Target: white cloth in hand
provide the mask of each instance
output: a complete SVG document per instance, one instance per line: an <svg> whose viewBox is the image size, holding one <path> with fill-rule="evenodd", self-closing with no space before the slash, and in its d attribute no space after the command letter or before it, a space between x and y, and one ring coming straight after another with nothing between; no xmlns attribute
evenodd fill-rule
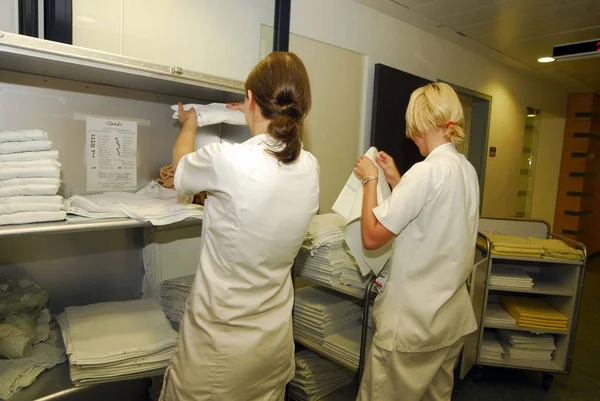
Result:
<svg viewBox="0 0 600 401"><path fill-rule="evenodd" d="M230 110L226 108L226 104L220 103L212 103L207 105L195 104L187 104L183 106L186 111L193 107L197 114L197 120L199 127L223 123L234 125L246 125L245 114L237 110ZM178 119L178 105L174 105L170 108L174 110L173 119Z"/></svg>

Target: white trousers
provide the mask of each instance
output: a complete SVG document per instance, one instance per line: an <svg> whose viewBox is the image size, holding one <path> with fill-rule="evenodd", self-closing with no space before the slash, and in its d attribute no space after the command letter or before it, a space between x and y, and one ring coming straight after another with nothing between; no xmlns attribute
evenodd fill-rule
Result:
<svg viewBox="0 0 600 401"><path fill-rule="evenodd" d="M380 348L373 344L364 372L357 401L450 401L454 380L454 368L464 342L463 338L453 345L432 352L416 353L407 353L395 351L390 352Z"/></svg>

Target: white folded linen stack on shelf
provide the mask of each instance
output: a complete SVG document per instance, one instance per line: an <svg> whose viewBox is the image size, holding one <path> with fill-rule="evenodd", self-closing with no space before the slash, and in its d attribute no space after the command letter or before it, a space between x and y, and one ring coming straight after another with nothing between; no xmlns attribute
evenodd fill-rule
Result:
<svg viewBox="0 0 600 401"><path fill-rule="evenodd" d="M290 396L293 400L302 401L315 401L319 400L338 389L351 383L355 375L353 372L309 350L302 350L295 354L296 369L295 370L295 376L290 383Z"/></svg>
<svg viewBox="0 0 600 401"><path fill-rule="evenodd" d="M362 313L362 308L355 302L319 289L309 287L305 287L295 291L295 298L293 319L295 335L323 344L327 336L340 330L360 324Z"/></svg>
<svg viewBox="0 0 600 401"><path fill-rule="evenodd" d="M353 326L338 332L328 335L323 345L324 350L329 354L333 356L338 360L343 361L346 365L358 368L360 357L360 348L362 332L362 325L360 321ZM371 329L368 329L367 336L367 349L369 349L372 339L373 333Z"/></svg>
<svg viewBox="0 0 600 401"><path fill-rule="evenodd" d="M371 275L363 276L357 263L356 260L349 249L345 245L345 261L342 272L340 276L340 281L342 284L361 289L366 289L370 276Z"/></svg>
<svg viewBox="0 0 600 401"><path fill-rule="evenodd" d="M160 284L166 280L195 275L199 261L202 227L199 223L194 225L174 226L144 230L143 264L145 273L142 288L144 298L151 297L158 297Z"/></svg>
<svg viewBox="0 0 600 401"><path fill-rule="evenodd" d="M130 218L152 223L158 226L172 224L190 218L201 219L203 214L203 207L199 205L182 203L175 190L165 188L154 181L136 193L112 192L86 196L76 195L67 200L67 214L91 218L105 219L124 218Z"/></svg>
<svg viewBox="0 0 600 401"><path fill-rule="evenodd" d="M311 223L302 248L295 261L295 267L297 275L319 283L332 285L341 283L359 288L365 288L368 278L363 278L355 259L351 254L345 242L344 235L344 222L342 218L334 214L316 215Z"/></svg>
<svg viewBox="0 0 600 401"><path fill-rule="evenodd" d="M495 326L502 325L514 326L516 323L515 319L505 310L501 304L495 303L491 303L487 305L487 309L485 323L487 325Z"/></svg>
<svg viewBox="0 0 600 401"><path fill-rule="evenodd" d="M500 330L499 332L501 343L504 348L505 356L512 359L538 361L552 361L553 352L556 350L554 336L550 334L539 334L506 330Z"/></svg>
<svg viewBox="0 0 600 401"><path fill-rule="evenodd" d="M507 287L523 289L529 289L533 288L534 284L533 278L526 273L522 269L506 266L494 266L492 270L490 281L490 285L503 287Z"/></svg>
<svg viewBox="0 0 600 401"><path fill-rule="evenodd" d="M102 303L79 307L68 307L58 318L69 358L71 379L75 386L135 378L155 376L167 366L177 340L177 333L172 329L159 304L154 298L139 300Z"/></svg>
<svg viewBox="0 0 600 401"><path fill-rule="evenodd" d="M187 301L190 295L193 282L195 276L187 276L164 281L160 284L159 297L159 302L163 309L168 319L172 322L180 324L184 314Z"/></svg>
<svg viewBox="0 0 600 401"><path fill-rule="evenodd" d="M183 105L184 110L188 110L193 107L195 109L197 116L197 120L199 127L201 127L223 123L234 125L245 125L247 124L244 113L236 110L230 110L226 108L226 104L222 103L213 103L205 105L197 104L187 104ZM173 119L178 119L178 105L174 105L170 107L174 112L172 116Z"/></svg>
<svg viewBox="0 0 600 401"><path fill-rule="evenodd" d="M58 152L51 150L52 144L46 132L39 130L23 130L19 131L0 131L0 225L21 224L66 220L62 197L56 196L60 186L60 174L61 164L58 160Z"/></svg>
<svg viewBox="0 0 600 401"><path fill-rule="evenodd" d="M484 331L483 339L482 344L480 350L480 357L487 360L497 361L501 361L503 358L504 349L501 344L496 333L492 331Z"/></svg>

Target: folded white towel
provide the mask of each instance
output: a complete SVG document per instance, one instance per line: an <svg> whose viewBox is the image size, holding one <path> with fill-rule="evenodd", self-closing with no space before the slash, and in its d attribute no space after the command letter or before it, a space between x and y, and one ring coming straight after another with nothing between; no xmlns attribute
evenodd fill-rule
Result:
<svg viewBox="0 0 600 401"><path fill-rule="evenodd" d="M51 196L18 196L4 197L0 197L0 204L9 204L32 203L42 203L49 204L47 203L58 204L63 205L63 197L56 195Z"/></svg>
<svg viewBox="0 0 600 401"><path fill-rule="evenodd" d="M54 150L50 150L46 151L36 151L16 153L0 154L0 162L7 162L28 161L50 159L56 160L60 157L58 151Z"/></svg>
<svg viewBox="0 0 600 401"><path fill-rule="evenodd" d="M46 132L41 130L9 130L5 131L0 131L0 143L7 142L37 141L38 140L47 140L48 136Z"/></svg>
<svg viewBox="0 0 600 401"><path fill-rule="evenodd" d="M47 140L41 140L39 141L15 142L8 142L0 143L0 154L5 154L27 152L42 151L46 151L50 150L52 146L52 142Z"/></svg>
<svg viewBox="0 0 600 401"><path fill-rule="evenodd" d="M60 168L53 166L32 166L34 167L18 168L0 168L0 180L3 180L15 178L53 178L60 179Z"/></svg>
<svg viewBox="0 0 600 401"><path fill-rule="evenodd" d="M20 204L0 204L0 215L10 214L24 212L48 212L59 211L64 210L64 205L60 204L50 203L22 203Z"/></svg>
<svg viewBox="0 0 600 401"><path fill-rule="evenodd" d="M53 212L23 212L4 215L0 215L0 225L20 224L24 224L40 222L45 222L65 220L66 218L66 212L62 211L55 211Z"/></svg>
<svg viewBox="0 0 600 401"><path fill-rule="evenodd" d="M52 185L59 186L61 182L58 178L35 177L33 178L13 178L4 180L0 180L0 188L13 187L17 186L38 185Z"/></svg>
<svg viewBox="0 0 600 401"><path fill-rule="evenodd" d="M61 168L62 164L58 160L50 159L40 159L42 160L22 161L16 161L0 162L0 170L12 168L17 168L21 169L35 167L48 167L48 166Z"/></svg>
<svg viewBox="0 0 600 401"><path fill-rule="evenodd" d="M246 125L245 114L236 110L230 110L226 108L226 104L220 103L212 103L207 105L195 104L187 104L183 106L186 111L193 107L197 114L197 122L200 127L223 123L234 125ZM178 119L178 105L174 105L170 108L174 110L173 119Z"/></svg>
<svg viewBox="0 0 600 401"><path fill-rule="evenodd" d="M2 203L2 197L17 197L24 196L28 197L37 196L41 196L56 195L59 189L59 185L27 184L29 185L10 186L0 187L0 203Z"/></svg>

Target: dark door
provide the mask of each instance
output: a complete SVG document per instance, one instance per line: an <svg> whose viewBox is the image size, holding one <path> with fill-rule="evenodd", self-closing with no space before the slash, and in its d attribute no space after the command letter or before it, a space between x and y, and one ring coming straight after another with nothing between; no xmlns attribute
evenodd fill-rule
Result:
<svg viewBox="0 0 600 401"><path fill-rule="evenodd" d="M371 133L371 145L390 154L394 159L401 174L405 173L413 164L423 160L416 145L405 136L406 126L405 114L411 94L414 90L431 82L426 79L380 64L376 64L374 86Z"/></svg>

